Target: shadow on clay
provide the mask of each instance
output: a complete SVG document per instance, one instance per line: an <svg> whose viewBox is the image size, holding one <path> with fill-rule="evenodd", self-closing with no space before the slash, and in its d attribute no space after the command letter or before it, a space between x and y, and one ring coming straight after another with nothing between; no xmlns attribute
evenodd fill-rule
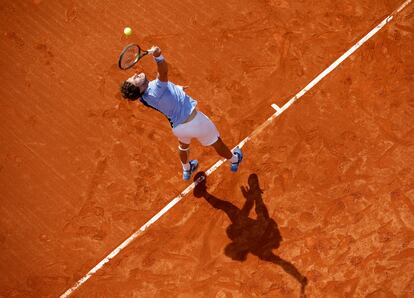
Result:
<svg viewBox="0 0 414 298"><path fill-rule="evenodd" d="M231 203L220 199L207 192L206 175L204 172L199 172L194 178L196 185L194 192L194 196L198 198L202 197L211 205L216 209L224 211L232 222L230 226L226 229L226 233L232 242L226 246L225 251L226 255L236 261L245 261L249 253L254 255L265 261L271 262L279 266L299 282L301 286L301 291L300 296L305 298L305 288L307 284L307 278L301 274L294 265L274 254L272 250L278 248L282 240L277 224L269 215L268 211L263 201L262 196L263 191L260 188L258 176L255 174L251 174L248 179L248 187L242 186L241 190L246 200L241 210ZM249 215L254 206L257 215L256 219L250 218Z"/></svg>

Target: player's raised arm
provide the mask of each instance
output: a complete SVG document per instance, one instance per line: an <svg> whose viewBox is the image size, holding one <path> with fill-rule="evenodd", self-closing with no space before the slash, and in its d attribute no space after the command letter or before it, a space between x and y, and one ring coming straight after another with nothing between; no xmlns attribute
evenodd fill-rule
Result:
<svg viewBox="0 0 414 298"><path fill-rule="evenodd" d="M157 64L158 75L158 79L163 82L167 82L168 80L168 65L163 56L159 47L158 46L154 46L149 50L151 51L153 56L154 56L155 61Z"/></svg>

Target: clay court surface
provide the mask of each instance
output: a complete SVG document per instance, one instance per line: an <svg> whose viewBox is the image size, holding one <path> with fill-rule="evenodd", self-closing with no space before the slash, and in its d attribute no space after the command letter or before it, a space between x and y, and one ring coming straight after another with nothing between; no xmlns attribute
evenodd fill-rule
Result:
<svg viewBox="0 0 414 298"><path fill-rule="evenodd" d="M168 123L162 115L136 102L123 102L118 89L120 82L137 71L145 70L151 79L155 78L156 66L149 56L132 71L120 71L117 66L118 53L127 43L137 42L143 46L159 45L170 66L170 81L191 87L186 91L199 102L198 107L214 121L226 143L235 146L274 113L271 103L282 106L293 96L401 4L403 0L287 1L282 0L228 1L56 1L4 1L0 8L0 113L0 297L56 297L61 295L191 183L182 181L176 141ZM412 3L392 21L310 91L243 147L245 157L238 173L232 174L227 162L209 176L205 188L189 194L73 293L72 297L299 297L301 293L309 297L414 297L414 7ZM203 147L194 140L190 156L199 160L201 172L209 169L218 159L213 149ZM126 38L122 33L124 26L132 26L133 36Z"/></svg>

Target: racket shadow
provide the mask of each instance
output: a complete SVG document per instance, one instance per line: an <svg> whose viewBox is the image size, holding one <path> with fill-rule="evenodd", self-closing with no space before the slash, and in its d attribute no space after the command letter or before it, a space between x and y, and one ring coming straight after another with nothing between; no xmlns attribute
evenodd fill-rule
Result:
<svg viewBox="0 0 414 298"><path fill-rule="evenodd" d="M204 172L200 172L194 177L194 181L199 180L193 192L194 196L200 198L204 198L213 208L224 211L232 222L226 230L227 235L232 242L226 246L224 251L227 256L236 261L245 261L249 252L262 260L276 264L298 281L300 285L300 297L305 297L305 290L307 283L307 278L291 263L274 254L272 250L279 248L282 238L276 222L270 217L267 208L264 203L262 197L263 192L260 188L258 176L255 174L251 174L248 179L248 186L242 186L241 191L246 200L244 204L240 209L228 201L220 199L211 194L207 191L206 180L206 176ZM249 215L254 206L257 219L250 218Z"/></svg>

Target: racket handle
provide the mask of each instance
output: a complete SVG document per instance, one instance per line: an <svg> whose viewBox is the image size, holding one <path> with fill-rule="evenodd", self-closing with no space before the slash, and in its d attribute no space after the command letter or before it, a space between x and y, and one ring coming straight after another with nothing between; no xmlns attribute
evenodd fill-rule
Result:
<svg viewBox="0 0 414 298"><path fill-rule="evenodd" d="M152 55L155 51L155 50L156 49L152 48L148 50L147 49L147 53Z"/></svg>

